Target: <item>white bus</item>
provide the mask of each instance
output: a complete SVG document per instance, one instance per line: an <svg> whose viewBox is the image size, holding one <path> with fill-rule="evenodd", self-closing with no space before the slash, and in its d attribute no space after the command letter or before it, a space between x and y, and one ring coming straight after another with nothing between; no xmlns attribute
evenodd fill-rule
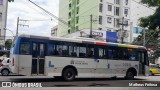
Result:
<svg viewBox="0 0 160 90"><path fill-rule="evenodd" d="M141 75L147 75L148 69L149 64L147 51L145 47L141 46L130 45L124 44L114 43L108 42L98 41L91 39L80 39L60 38L46 37L30 35L22 35L18 37L17 38L13 46L13 50L11 50L11 64L12 73L29 76L46 76L63 77L64 80L71 81L78 77L83 77L94 78L117 77L122 76L128 79L133 79L135 75L136 76Z"/></svg>

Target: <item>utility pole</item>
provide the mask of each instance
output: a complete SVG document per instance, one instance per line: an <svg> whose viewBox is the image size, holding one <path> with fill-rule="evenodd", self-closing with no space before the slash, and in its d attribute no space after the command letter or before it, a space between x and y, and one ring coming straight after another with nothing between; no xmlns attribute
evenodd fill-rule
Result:
<svg viewBox="0 0 160 90"><path fill-rule="evenodd" d="M121 43L124 43L124 26L127 26L129 24L125 24L124 21L124 17L122 17L122 23L119 23L119 25L122 25L122 28L120 32L121 34Z"/></svg>
<svg viewBox="0 0 160 90"><path fill-rule="evenodd" d="M19 16L17 19L17 25L16 34L16 38L18 36L19 26L25 26L29 27L29 25L19 24L20 21L28 21L26 20L19 19Z"/></svg>
<svg viewBox="0 0 160 90"><path fill-rule="evenodd" d="M145 46L146 42L145 37L145 33L146 35L145 29L143 29L143 46Z"/></svg>
<svg viewBox="0 0 160 90"><path fill-rule="evenodd" d="M90 34L89 38L92 38L92 26L93 18L92 20L93 16L91 13L90 18Z"/></svg>
<svg viewBox="0 0 160 90"><path fill-rule="evenodd" d="M19 26L19 16L17 19L17 25L16 34L16 38L18 36L18 32Z"/></svg>

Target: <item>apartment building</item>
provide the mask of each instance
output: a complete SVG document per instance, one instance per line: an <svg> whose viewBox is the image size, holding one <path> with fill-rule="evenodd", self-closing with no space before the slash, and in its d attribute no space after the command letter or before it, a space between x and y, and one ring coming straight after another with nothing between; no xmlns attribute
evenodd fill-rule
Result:
<svg viewBox="0 0 160 90"><path fill-rule="evenodd" d="M57 35L58 25L57 25L52 28L51 29L51 36L56 37Z"/></svg>
<svg viewBox="0 0 160 90"><path fill-rule="evenodd" d="M6 28L7 16L7 10L8 4L8 0L0 0L0 49L1 51L4 47L5 43L5 38L6 30L3 28Z"/></svg>
<svg viewBox="0 0 160 90"><path fill-rule="evenodd" d="M68 24L65 24L61 22L59 22L58 26L58 30L57 35L60 36L64 36L73 33L77 31L86 29L90 29L91 25L91 20L92 20L92 29L95 30L102 30L112 32L116 32L121 31L122 27L123 26L119 24L125 24L124 28L125 34L126 32L126 38L124 38L125 43L126 42L129 42L130 38L130 36L127 36L130 32L130 24L129 26L130 20L130 12L131 0L60 0L59 11L59 17L67 23ZM124 20L122 23L122 18L124 18ZM92 15L92 19L91 19L91 15Z"/></svg>

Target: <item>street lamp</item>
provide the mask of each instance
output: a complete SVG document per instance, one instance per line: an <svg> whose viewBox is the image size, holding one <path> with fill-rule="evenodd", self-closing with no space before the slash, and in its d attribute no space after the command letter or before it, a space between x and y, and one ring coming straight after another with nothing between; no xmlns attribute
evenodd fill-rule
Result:
<svg viewBox="0 0 160 90"><path fill-rule="evenodd" d="M4 30L7 30L11 32L13 36L13 41L15 39L15 35L14 35L13 31L7 28L4 28Z"/></svg>

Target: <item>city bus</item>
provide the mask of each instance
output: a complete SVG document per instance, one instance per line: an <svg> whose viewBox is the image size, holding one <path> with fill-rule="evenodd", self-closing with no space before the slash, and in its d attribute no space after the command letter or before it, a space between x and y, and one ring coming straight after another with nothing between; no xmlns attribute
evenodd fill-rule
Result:
<svg viewBox="0 0 160 90"><path fill-rule="evenodd" d="M149 67L148 69L149 64L147 51L145 47L141 46L132 45L116 43L109 42L99 41L92 39L81 38L81 39L53 37L49 37L30 35L25 35L25 34L17 37L15 42L11 51L10 60L11 58L11 63L10 67L12 72L20 75L33 76L39 76L60 77L67 81L71 81L75 79L76 78L96 78L119 77L124 77L127 79L134 79L135 76L144 75L148 75Z"/></svg>

